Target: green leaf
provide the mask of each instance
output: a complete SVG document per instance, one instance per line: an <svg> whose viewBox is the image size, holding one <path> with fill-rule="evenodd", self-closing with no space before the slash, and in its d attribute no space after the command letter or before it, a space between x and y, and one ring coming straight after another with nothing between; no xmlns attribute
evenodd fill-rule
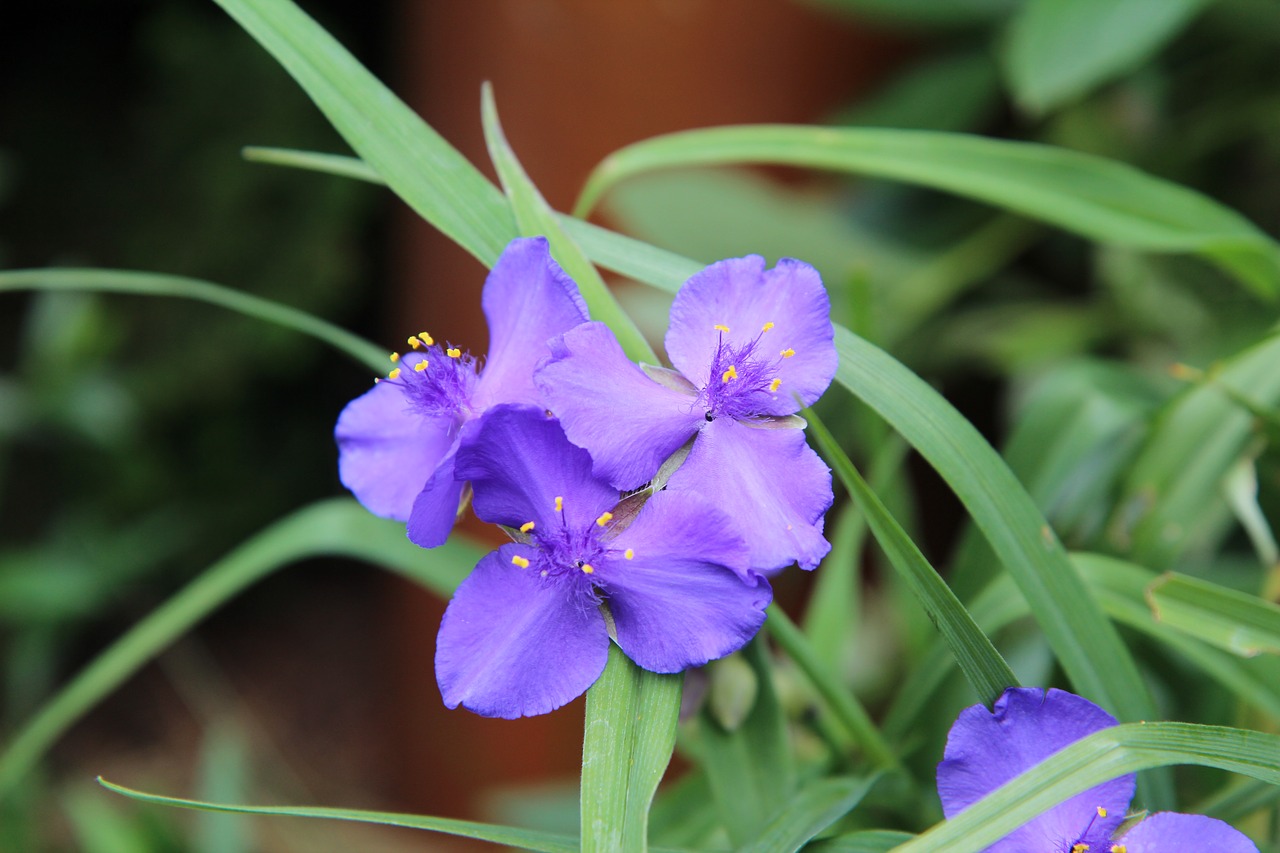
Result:
<svg viewBox="0 0 1280 853"><path fill-rule="evenodd" d="M835 836L814 843L805 848L806 853L885 853L912 839L913 835L906 832L886 830L867 830Z"/></svg>
<svg viewBox="0 0 1280 853"><path fill-rule="evenodd" d="M632 320L621 308L598 272L576 244L562 230L553 211L530 180L507 142L498 117L491 86L486 83L482 91L482 120L490 157L506 191L521 234L527 236L546 235L555 258L578 286L588 307L592 319L604 322L613 332L630 360L656 364L657 357Z"/></svg>
<svg viewBox="0 0 1280 853"><path fill-rule="evenodd" d="M194 299L232 310L253 318L276 324L311 336L330 345L381 375L388 360L386 351L340 327L298 309L212 283L192 278L143 272L77 268L49 268L0 271L0 292L26 290L55 291L94 291Z"/></svg>
<svg viewBox="0 0 1280 853"><path fill-rule="evenodd" d="M1016 5L1019 0L817 0L822 4L874 19L894 23L933 27L971 25L994 19Z"/></svg>
<svg viewBox="0 0 1280 853"><path fill-rule="evenodd" d="M584 738L581 789L581 831L582 851L647 850L648 814L655 792L673 752L683 676L653 673L634 665L616 645L610 644L608 665L599 680L588 690Z"/></svg>
<svg viewBox="0 0 1280 853"><path fill-rule="evenodd" d="M976 853L1043 812L1074 795L1113 778L1140 770L1180 764L1192 764L1217 768L1280 785L1280 736L1254 731L1169 722L1128 723L1104 729L1069 746L1011 780L955 817L893 849L898 853L923 853L945 849L949 853Z"/></svg>
<svg viewBox="0 0 1280 853"><path fill-rule="evenodd" d="M959 600L865 481L826 427L810 409L803 414L809 423L809 427L840 480L863 511L868 525L888 560L917 598L923 609L942 635L978 699L990 707L1006 688L1019 685L1016 677L989 639L978 627Z"/></svg>
<svg viewBox="0 0 1280 853"><path fill-rule="evenodd" d="M385 180L388 186L424 218L487 266L491 267L507 243L517 235L514 220L504 198L483 175L358 62L340 43L289 0L216 0L221 6L274 57L317 105L357 154Z"/></svg>
<svg viewBox="0 0 1280 853"><path fill-rule="evenodd" d="M326 819L421 829L456 836L472 838L544 853L575 853L579 850L577 839L539 831L452 819L408 814L310 806L259 806L212 803L146 793L115 784L99 777L99 783L109 790L138 801L167 806L214 812Z"/></svg>
<svg viewBox="0 0 1280 853"><path fill-rule="evenodd" d="M324 555L351 557L393 569L447 598L483 553L455 537L440 548L429 551L417 548L404 537L403 526L373 516L348 497L318 502L293 513L249 539L136 624L88 664L15 733L0 757L0 798L4 797L58 737L76 720L208 614L258 580L284 566L309 557Z"/></svg>
<svg viewBox="0 0 1280 853"><path fill-rule="evenodd" d="M1211 0L1028 0L1011 21L1002 56L1005 73L1019 103L1033 112L1044 112L1081 96L1093 88L1139 66L1182 30Z"/></svg>
<svg viewBox="0 0 1280 853"><path fill-rule="evenodd" d="M1242 216L1191 190L1159 179L1121 163L1057 147L948 133L878 129L763 125L703 129L660 136L622 148L602 160L588 180L574 213L580 216L591 210L608 189L626 178L652 170L687 166L769 163L837 171L914 183L996 205L1103 242L1156 252L1195 252L1222 266L1260 295L1274 296L1280 283L1280 254L1274 241Z"/></svg>
<svg viewBox="0 0 1280 853"><path fill-rule="evenodd" d="M1251 657L1260 653L1280 656L1280 606L1251 595L1224 587L1205 580L1167 572L1154 581L1147 589L1147 595L1155 618L1166 625L1237 655Z"/></svg>
<svg viewBox="0 0 1280 853"><path fill-rule="evenodd" d="M817 835L853 809L862 799L876 780L872 779L826 778L808 784L786 802L781 804L756 838L739 848L740 853L794 853Z"/></svg>

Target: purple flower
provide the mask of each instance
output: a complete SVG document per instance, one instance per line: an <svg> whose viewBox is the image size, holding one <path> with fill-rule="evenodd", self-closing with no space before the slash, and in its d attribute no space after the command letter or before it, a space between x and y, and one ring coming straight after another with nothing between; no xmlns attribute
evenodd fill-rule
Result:
<svg viewBox="0 0 1280 853"><path fill-rule="evenodd" d="M407 522L408 536L418 545L431 548L442 544L451 530L462 499L463 481L454 477L454 459L462 427L498 403L538 403L531 371L548 353L547 340L585 321L589 315L575 284L552 259L545 238L516 239L509 244L489 274L482 293L482 304L490 329L490 349L482 371L474 358L448 343L442 348L425 332L407 339L413 351L391 359L396 363L387 378L345 407L334 430L339 449L339 478L365 507L379 515Z"/></svg>
<svg viewBox="0 0 1280 853"><path fill-rule="evenodd" d="M953 817L1000 786L1079 739L1117 723L1112 716L1082 697L1058 689L1008 688L989 711L981 704L963 710L949 734L943 758L937 769L938 792L947 818ZM1111 837L1122 824L1135 788L1135 776L1131 773L1082 792L1037 817L986 849L990 853L1018 853L1035 850L1044 853L1169 853L1180 850L1211 850L1217 853L1257 853L1257 847L1242 834L1222 821L1198 815L1159 813L1147 817L1119 838Z"/></svg>
<svg viewBox="0 0 1280 853"><path fill-rule="evenodd" d="M509 718L550 712L584 692L604 670L611 635L633 662L651 671L672 673L730 654L757 633L772 595L766 580L745 570L746 547L728 520L697 494L654 493L637 513L634 498L620 503L618 491L592 474L590 457L566 439L557 421L538 408L500 405L468 431L457 454L456 475L473 483L475 512L481 519L506 526L519 539L485 556L458 589L443 618L437 643L436 676L447 707L461 704L485 716Z"/></svg>
<svg viewBox="0 0 1280 853"><path fill-rule="evenodd" d="M734 519L750 547L750 568L770 572L795 562L813 569L830 548L822 533L822 517L833 501L829 470L806 443L796 411L814 402L832 382L837 362L828 298L816 270L801 262L785 258L768 271L759 255L717 262L690 278L676 296L664 345L675 370L640 368L628 360L608 328L598 322L581 325L551 342L553 356L534 376L550 408L557 413L570 440L590 452L597 474L624 491L649 483L666 460L693 440L686 459L668 481L668 491L698 491Z"/></svg>

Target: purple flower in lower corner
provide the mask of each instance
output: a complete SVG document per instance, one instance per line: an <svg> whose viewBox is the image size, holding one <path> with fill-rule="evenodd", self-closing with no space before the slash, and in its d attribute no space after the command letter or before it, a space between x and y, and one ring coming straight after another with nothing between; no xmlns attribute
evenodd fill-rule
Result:
<svg viewBox="0 0 1280 853"><path fill-rule="evenodd" d="M335 429L341 481L367 509L379 515L407 522L408 537L425 548L443 544L454 524L465 483L454 476L454 459L463 425L499 403L537 403L538 395L532 380L533 369L548 353L547 340L585 321L589 315L575 284L552 259L545 237L512 240L495 264L484 285L482 303L490 330L490 348L483 370L472 356L451 345L439 346L428 332L408 338L412 351L391 357L396 366L374 388L350 402L340 415Z"/></svg>
<svg viewBox="0 0 1280 853"><path fill-rule="evenodd" d="M446 706L463 705L485 716L512 718L550 712L583 693L604 671L611 636L634 663L655 672L672 673L730 654L756 634L773 595L767 581L745 569L746 547L730 522L699 496L687 493L657 493L635 511L634 499L620 503L618 490L593 475L589 455L567 441L558 422L538 408L504 405L491 410L464 439L457 455L456 475L473 483L475 513L482 519L505 526L521 539L486 555L457 590L442 621L437 644L436 675Z"/></svg>
<svg viewBox="0 0 1280 853"><path fill-rule="evenodd" d="M1117 723L1111 715L1082 697L1059 689L1011 688L1004 692L990 711L980 703L963 711L950 731L943 760L937 767L938 790L946 818L952 818L1008 781L1074 742ZM1188 850L1222 853L1257 853L1257 848L1247 837L1222 821L1199 815L1157 813L1147 817L1119 837L1113 837L1123 823L1135 789L1135 775L1129 774L1089 789L1053 807L989 847L988 853L1171 853Z"/></svg>
<svg viewBox="0 0 1280 853"><path fill-rule="evenodd" d="M837 363L827 294L814 267L786 258L767 271L759 255L716 262L687 280L675 298L664 346L675 370L638 367L627 359L609 329L600 323L583 324L552 342L553 357L537 371L535 379L571 441L591 452L596 472L620 489L631 490L650 482L664 462L692 440L688 456L666 485L670 491L698 491L732 517L746 537L754 570L773 571L795 562L813 569L830 548L822 533L823 515L833 501L830 472L807 444L795 413L817 400L833 379Z"/></svg>

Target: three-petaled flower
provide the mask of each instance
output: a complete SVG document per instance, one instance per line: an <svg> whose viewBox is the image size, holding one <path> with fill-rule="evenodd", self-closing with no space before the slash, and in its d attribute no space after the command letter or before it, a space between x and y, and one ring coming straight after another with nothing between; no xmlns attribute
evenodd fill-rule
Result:
<svg viewBox="0 0 1280 853"><path fill-rule="evenodd" d="M473 509L481 519L508 527L518 539L483 557L455 594L442 621L437 643L436 674L447 707L463 705L483 715L508 718L549 712L583 693L604 670L611 635L629 658L646 670L675 673L736 651L759 630L772 595L768 582L746 569L747 549L733 525L702 497L689 492L654 493L636 512L634 499L620 504L618 490L593 475L590 457L566 439L558 423L539 408L501 405L490 411L464 438L455 463L457 476L473 483Z"/></svg>
<svg viewBox="0 0 1280 853"><path fill-rule="evenodd" d="M426 548L443 544L456 520L465 481L455 477L454 461L463 427L499 403L538 403L538 393L532 381L533 368L548 354L547 340L585 321L589 315L576 286L552 258L545 237L511 241L491 270L482 293L482 306L489 325L490 349L482 371L474 358L453 345L440 345L426 332L409 337L406 355L392 354L393 369L374 388L349 403L338 418L335 434L339 448L339 478L364 506L376 514L406 522L409 539Z"/></svg>
<svg viewBox="0 0 1280 853"><path fill-rule="evenodd" d="M963 711L950 731L942 761L937 768L938 791L946 818L951 818L1013 778L1072 743L1118 722L1111 715L1082 697L1058 689L1012 688L1005 691L990 710L978 704ZM1046 811L986 849L987 853L1162 853L1183 850L1210 851L1217 853L1257 853L1257 848L1248 838L1224 822L1204 816L1163 812L1150 815L1116 839L1112 837L1126 820L1126 813L1135 790L1135 775L1128 774L1089 789Z"/></svg>
<svg viewBox="0 0 1280 853"><path fill-rule="evenodd" d="M748 543L751 569L770 572L795 562L813 569L830 548L822 533L822 518L833 501L829 470L808 446L795 413L818 399L833 379L837 362L827 294L815 269L789 258L767 271L759 255L716 262L688 279L674 300L664 346L675 370L638 367L627 359L610 330L601 323L586 323L551 341L553 356L534 374L548 407L558 415L570 440L590 452L596 473L624 491L649 483L666 460L687 446L688 456L667 482L667 491L698 492L731 516Z"/></svg>

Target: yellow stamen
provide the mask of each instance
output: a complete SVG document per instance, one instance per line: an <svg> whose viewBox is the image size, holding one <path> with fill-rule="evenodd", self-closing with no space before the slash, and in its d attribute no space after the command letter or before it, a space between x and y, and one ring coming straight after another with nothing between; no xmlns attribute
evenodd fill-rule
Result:
<svg viewBox="0 0 1280 853"><path fill-rule="evenodd" d="M605 526L613 517L613 513L605 511L596 520L596 524L601 527Z"/></svg>
<svg viewBox="0 0 1280 853"><path fill-rule="evenodd" d="M417 372L421 372L427 369L428 365L428 361L425 360L417 362L414 366L414 370Z"/></svg>
<svg viewBox="0 0 1280 853"><path fill-rule="evenodd" d="M397 352L392 352L389 356L390 361L394 363L398 361L401 355Z"/></svg>
<svg viewBox="0 0 1280 853"><path fill-rule="evenodd" d="M634 553L633 549L629 548L624 551L624 559L630 560L634 558Z"/></svg>
<svg viewBox="0 0 1280 853"><path fill-rule="evenodd" d="M795 355L795 351L791 347L783 350L780 353L783 358L789 358Z"/></svg>
<svg viewBox="0 0 1280 853"><path fill-rule="evenodd" d="M722 374L722 383L726 383L737 378L736 366L730 365L728 369Z"/></svg>
<svg viewBox="0 0 1280 853"><path fill-rule="evenodd" d="M394 380L398 378L401 372L400 368L395 368L388 373L388 379Z"/></svg>
<svg viewBox="0 0 1280 853"><path fill-rule="evenodd" d="M771 321L764 323L762 329L762 333L768 331L773 328L774 328L775 324Z"/></svg>
<svg viewBox="0 0 1280 853"><path fill-rule="evenodd" d="M721 324L717 324L713 326L714 329L723 333L727 334L731 331L728 326Z"/></svg>
<svg viewBox="0 0 1280 853"><path fill-rule="evenodd" d="M426 332L420 332L418 337L422 342L425 346L430 346L434 344L434 340L430 334Z"/></svg>
<svg viewBox="0 0 1280 853"><path fill-rule="evenodd" d="M1123 844L1113 844L1110 849L1111 853L1127 853L1127 846Z"/></svg>
<svg viewBox="0 0 1280 853"><path fill-rule="evenodd" d="M446 355L451 358L459 358L461 355L461 350L458 348L450 348L446 350Z"/></svg>
<svg viewBox="0 0 1280 853"><path fill-rule="evenodd" d="M1105 818L1107 815L1107 811L1105 807L1099 806L1096 810L1098 817Z"/></svg>
<svg viewBox="0 0 1280 853"><path fill-rule="evenodd" d="M776 392L781 384L781 378L776 378L771 381L769 388L770 392Z"/></svg>
<svg viewBox="0 0 1280 853"><path fill-rule="evenodd" d="M528 568L531 562L526 558L519 555L512 556L511 562L515 565L521 568Z"/></svg>
<svg viewBox="0 0 1280 853"><path fill-rule="evenodd" d="M555 512L562 512L563 508L563 500L562 496L555 496Z"/></svg>
<svg viewBox="0 0 1280 853"><path fill-rule="evenodd" d="M1071 849L1071 853L1085 853L1090 849L1090 845L1083 843L1078 843L1073 845Z"/></svg>
<svg viewBox="0 0 1280 853"><path fill-rule="evenodd" d="M528 521L520 526L519 530L523 533L527 533L534 529L535 525L535 521Z"/></svg>
<svg viewBox="0 0 1280 853"><path fill-rule="evenodd" d="M421 344L418 338L411 336L405 342L414 349L420 348Z"/></svg>
<svg viewBox="0 0 1280 853"><path fill-rule="evenodd" d="M594 568L589 564L583 563L581 567L582 571L586 574L591 574L594 572Z"/></svg>

